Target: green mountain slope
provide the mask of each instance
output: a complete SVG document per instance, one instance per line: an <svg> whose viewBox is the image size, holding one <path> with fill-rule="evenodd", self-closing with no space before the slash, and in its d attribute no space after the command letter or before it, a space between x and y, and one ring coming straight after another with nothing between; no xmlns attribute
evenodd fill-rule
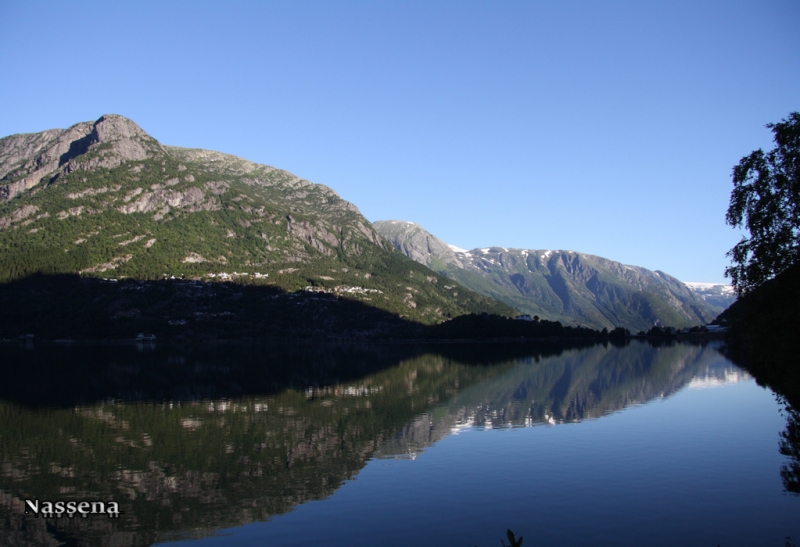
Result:
<svg viewBox="0 0 800 547"><path fill-rule="evenodd" d="M680 281L660 271L654 272L641 267L624 265L601 257L569 251L511 249L495 247L465 251L451 247L415 224L403 221L378 221L372 224L380 234L405 254L467 288L501 301L525 313L571 325L581 325L600 329L621 326L635 331L646 330L657 324L682 327L706 323L714 318L719 311L694 293Z"/></svg>
<svg viewBox="0 0 800 547"><path fill-rule="evenodd" d="M289 293L307 287L332 292L423 323L435 323L447 317L473 312L512 313L508 307L464 289L443 288L447 280L402 255L383 240L356 208L327 187L302 180L288 172L213 151L186 149L161 145L130 120L116 115L105 115L95 122L82 122L68 129L0 138L0 280L12 280L38 273L72 273L109 278L159 279L172 276L207 280L232 279L242 282L268 284Z"/></svg>

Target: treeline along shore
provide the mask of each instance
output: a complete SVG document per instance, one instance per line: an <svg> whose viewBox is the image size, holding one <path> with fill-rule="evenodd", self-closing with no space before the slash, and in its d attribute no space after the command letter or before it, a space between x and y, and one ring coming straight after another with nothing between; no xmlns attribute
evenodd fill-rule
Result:
<svg viewBox="0 0 800 547"><path fill-rule="evenodd" d="M175 279L153 280L111 279L65 274L55 275L36 275L0 285L0 305L4 311L0 319L0 339L68 342L90 340L156 340L160 341L326 339L389 340L453 340L586 339L624 339L632 334L626 329L596 330L583 326L569 326L537 317L521 319L491 313L465 314L431 326L369 305L361 297L307 289L289 292L269 284ZM675 336L675 330L655 328L648 333L651 337Z"/></svg>

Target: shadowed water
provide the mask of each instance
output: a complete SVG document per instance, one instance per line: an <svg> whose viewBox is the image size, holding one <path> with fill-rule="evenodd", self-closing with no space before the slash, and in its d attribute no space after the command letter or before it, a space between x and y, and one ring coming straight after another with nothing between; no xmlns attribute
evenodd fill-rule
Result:
<svg viewBox="0 0 800 547"><path fill-rule="evenodd" d="M675 344L658 347L638 342L622 347L599 345L583 348L511 346L374 347L214 346L181 350L154 346L5 348L4 375L8 380L0 389L0 543L10 545L141 545L201 538L204 545L494 545L509 526L536 545L673 545L677 544L780 545L787 534L799 537L800 498L785 493L780 471L792 462L778 450L785 421L773 396L711 346ZM24 514L24 500L118 500L123 513L120 517L46 518ZM791 453L791 430L786 429L780 451Z"/></svg>

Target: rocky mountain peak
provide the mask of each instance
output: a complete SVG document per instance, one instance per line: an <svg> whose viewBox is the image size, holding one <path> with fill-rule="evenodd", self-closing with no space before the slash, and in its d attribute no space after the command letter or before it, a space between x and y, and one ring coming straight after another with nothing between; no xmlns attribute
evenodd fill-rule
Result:
<svg viewBox="0 0 800 547"><path fill-rule="evenodd" d="M133 121L120 115L114 114L107 114L100 117L94 124L93 133L96 137L98 142L109 142L137 137L151 140L155 140L143 130Z"/></svg>
<svg viewBox="0 0 800 547"><path fill-rule="evenodd" d="M155 140L130 119L114 114L108 114L100 117L94 124L91 133L82 139L73 143L70 151L77 155L93 151L97 153L97 157L76 168L92 168L97 166L108 168L113 168L125 162L143 160L157 153L166 153L165 149Z"/></svg>
<svg viewBox="0 0 800 547"><path fill-rule="evenodd" d="M53 181L60 175L76 170L98 167L113 168L127 161L143 160L159 152L165 152L163 147L130 119L114 114L107 114L92 122L82 122L65 129L52 129L40 133L11 135L0 140L0 201L10 199L46 180ZM95 152L94 157L76 162L75 160L88 152Z"/></svg>
<svg viewBox="0 0 800 547"><path fill-rule="evenodd" d="M463 267L462 262L454 250L447 244L414 223L400 220L374 221L373 226L380 235L396 247L406 256L419 263L437 269L437 260L442 264Z"/></svg>

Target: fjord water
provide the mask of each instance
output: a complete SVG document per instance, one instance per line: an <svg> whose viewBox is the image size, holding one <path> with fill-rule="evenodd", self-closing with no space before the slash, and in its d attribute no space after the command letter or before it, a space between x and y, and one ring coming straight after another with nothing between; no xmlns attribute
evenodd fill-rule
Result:
<svg viewBox="0 0 800 547"><path fill-rule="evenodd" d="M11 545L253 545L496 545L508 528L525 537L525 545L783 545L786 535L800 540L800 497L786 492L780 470L789 462L777 449L786 421L775 398L711 345L630 343L626 346L598 345L589 347L456 345L436 347L390 346L219 346L183 349L155 346L6 348L0 419L0 543ZM100 517L47 519L23 514L25 498L47 500L105 499L118 501L124 514L116 520Z"/></svg>

